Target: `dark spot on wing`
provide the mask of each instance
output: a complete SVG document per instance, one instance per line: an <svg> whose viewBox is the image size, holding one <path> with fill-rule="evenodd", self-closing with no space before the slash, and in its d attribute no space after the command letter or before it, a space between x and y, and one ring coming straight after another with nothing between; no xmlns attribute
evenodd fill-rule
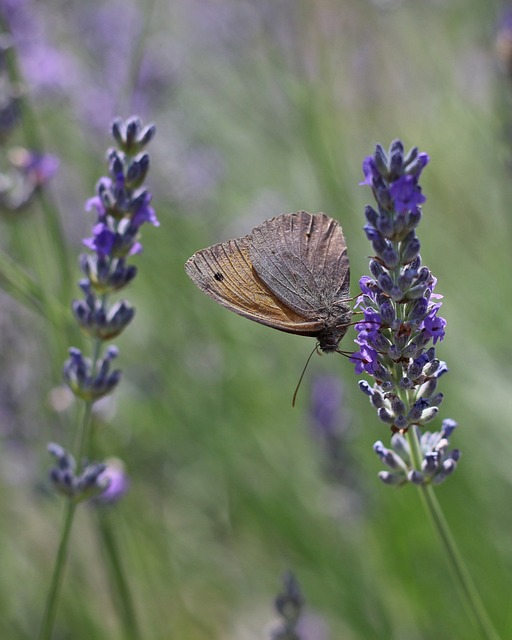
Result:
<svg viewBox="0 0 512 640"><path fill-rule="evenodd" d="M222 273L218 272L217 271L214 275L214 279L220 282L222 282L224 279L224 277Z"/></svg>

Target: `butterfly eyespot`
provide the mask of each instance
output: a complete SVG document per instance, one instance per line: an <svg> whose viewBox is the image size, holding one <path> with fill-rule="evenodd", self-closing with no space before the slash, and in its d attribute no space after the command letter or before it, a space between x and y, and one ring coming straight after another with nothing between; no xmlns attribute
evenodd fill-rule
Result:
<svg viewBox="0 0 512 640"><path fill-rule="evenodd" d="M222 273L218 272L217 271L214 275L214 279L220 282L222 282L224 279L224 277Z"/></svg>

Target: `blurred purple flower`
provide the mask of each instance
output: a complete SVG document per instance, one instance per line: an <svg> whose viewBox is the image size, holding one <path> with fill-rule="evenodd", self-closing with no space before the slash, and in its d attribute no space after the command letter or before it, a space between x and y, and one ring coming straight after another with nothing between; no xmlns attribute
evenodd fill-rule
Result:
<svg viewBox="0 0 512 640"><path fill-rule="evenodd" d="M316 378L313 383L311 395L310 414L311 423L313 434L317 437L323 438L337 435L346 428L343 421L342 407L344 394L342 385L338 378L331 376L322 376Z"/></svg>
<svg viewBox="0 0 512 640"><path fill-rule="evenodd" d="M129 489L130 483L129 478L125 470L123 462L117 458L109 458L104 461L106 467L99 477L99 482L108 482L107 488L94 499L95 503L108 504L113 504L117 502L126 494Z"/></svg>
<svg viewBox="0 0 512 640"><path fill-rule="evenodd" d="M26 180L30 182L35 187L40 187L45 185L56 173L59 167L60 161L55 155L49 154L43 154L18 147L10 150L9 154L9 158L14 166L19 170Z"/></svg>

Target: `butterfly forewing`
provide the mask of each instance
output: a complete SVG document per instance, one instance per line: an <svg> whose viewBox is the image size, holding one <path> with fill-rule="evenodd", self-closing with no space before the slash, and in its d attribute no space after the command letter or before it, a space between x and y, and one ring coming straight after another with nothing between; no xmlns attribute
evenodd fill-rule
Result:
<svg viewBox="0 0 512 640"><path fill-rule="evenodd" d="M266 221L254 229L249 236L250 258L256 272L263 282L282 302L305 318L316 319L322 316L323 310L331 308L333 304L349 298L349 265L345 240L340 226L336 221L322 213L312 214L302 211L297 213L287 214Z"/></svg>
<svg viewBox="0 0 512 640"><path fill-rule="evenodd" d="M323 327L320 322L310 320L299 314L276 297L261 280L254 271L249 254L248 237L244 237L217 244L196 253L188 260L185 266L186 272L198 287L215 300L227 308L245 317L260 323L283 331L305 335L314 335Z"/></svg>

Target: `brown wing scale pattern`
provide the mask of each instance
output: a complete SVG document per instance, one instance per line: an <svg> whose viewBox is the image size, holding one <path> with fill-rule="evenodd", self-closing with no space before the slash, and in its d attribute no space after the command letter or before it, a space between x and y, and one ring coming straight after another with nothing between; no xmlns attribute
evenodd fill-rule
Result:
<svg viewBox="0 0 512 640"><path fill-rule="evenodd" d="M337 222L324 214L312 214L303 211L267 220L249 234L250 259L258 275L268 288L289 307L306 318L319 319L319 310L330 308L334 302L347 298L349 294L349 268L347 250L341 228Z"/></svg>
<svg viewBox="0 0 512 640"><path fill-rule="evenodd" d="M249 253L248 236L217 244L196 253L187 261L185 268L187 273L199 288L225 307L245 317L260 323L283 331L305 335L314 335L323 327L322 323L312 321L299 314L274 295L255 273Z"/></svg>

